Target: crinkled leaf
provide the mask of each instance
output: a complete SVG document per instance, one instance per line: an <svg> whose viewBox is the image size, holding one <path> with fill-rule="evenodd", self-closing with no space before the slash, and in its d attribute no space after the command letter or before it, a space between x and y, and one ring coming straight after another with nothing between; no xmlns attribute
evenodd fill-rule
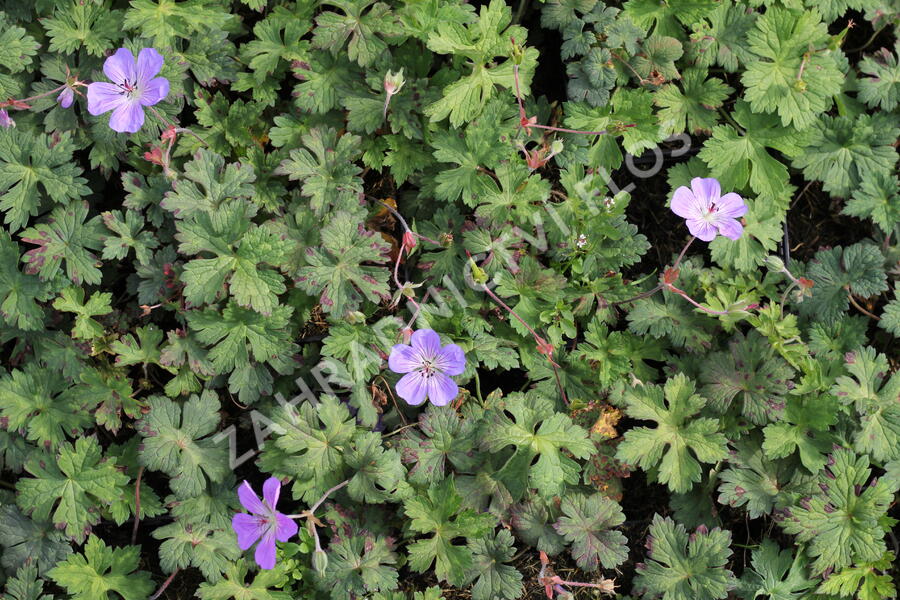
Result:
<svg viewBox="0 0 900 600"><path fill-rule="evenodd" d="M222 480L229 470L225 446L214 441L210 435L218 428L220 404L216 395L213 391L205 391L200 395L192 395L183 406L163 397L154 397L149 400L149 413L136 425L143 438L143 448L139 454L141 464L153 470L161 471L170 477L169 485L176 494L183 497L198 495L207 486L207 480L214 482Z"/></svg>
<svg viewBox="0 0 900 600"><path fill-rule="evenodd" d="M350 134L338 135L334 129L318 127L301 137L303 147L292 150L289 157L276 170L277 174L287 175L291 181L302 181L302 194L310 199L310 205L317 215L321 216L330 208L353 210L357 206L362 192L361 169L354 163L360 156L361 137Z"/></svg>
<svg viewBox="0 0 900 600"><path fill-rule="evenodd" d="M351 600L368 593L396 589L399 575L396 568L397 556L393 551L391 541L381 537L357 535L342 536L340 540L329 547L327 568L322 578L323 585L331 592L331 597L336 600Z"/></svg>
<svg viewBox="0 0 900 600"><path fill-rule="evenodd" d="M758 425L777 420L784 407L784 397L788 392L788 383L795 373L782 358L776 355L769 342L754 330L747 336L738 333L730 342L728 353L714 353L707 357L706 364L701 374L701 380L704 385L702 392L711 400L710 406L724 413L734 400L741 400L741 413L753 423Z"/></svg>
<svg viewBox="0 0 900 600"><path fill-rule="evenodd" d="M852 376L839 376L832 391L844 404L853 404L859 419L858 428L853 437L853 447L857 452L871 455L875 460L884 462L900 458L900 404L897 400L900 396L900 374L896 373L888 378L889 369L887 358L869 346L846 354L845 359L845 368Z"/></svg>
<svg viewBox="0 0 900 600"><path fill-rule="evenodd" d="M638 566L638 574L634 583L636 590L643 591L645 596L659 597L663 600L717 600L726 598L729 590L735 586L734 574L726 568L731 552L731 531L716 528L710 531L702 526L689 536L684 527L668 518L663 518L656 514L653 519L648 539L649 557L646 563Z"/></svg>
<svg viewBox="0 0 900 600"><path fill-rule="evenodd" d="M514 541L513 537L508 530L502 529L494 535L490 533L481 538L470 541L469 546L473 553L473 562L472 571L475 577L475 582L471 590L472 600L492 600L497 599L514 600L521 597L522 589L522 574L514 567L506 563L512 559L515 553Z"/></svg>
<svg viewBox="0 0 900 600"><path fill-rule="evenodd" d="M115 458L103 458L101 448L95 437L81 437L73 445L67 442L60 445L58 456L34 454L28 459L25 469L35 478L22 478L17 483L19 506L41 520L52 518L54 524L80 543L90 534L91 527L100 521L99 505L112 503L119 499L129 478L117 469Z"/></svg>
<svg viewBox="0 0 900 600"><path fill-rule="evenodd" d="M626 521L621 506L613 500L599 494L588 496L581 494L568 494L562 500L560 507L562 515L553 527L571 543L570 553L580 568L590 572L597 570L600 565L607 569L613 569L624 562L628 556L627 539L620 531L613 529Z"/></svg>
<svg viewBox="0 0 900 600"><path fill-rule="evenodd" d="M844 116L832 117L824 114L810 127L809 144L806 150L794 158L792 165L802 170L806 179L821 181L826 192L839 197L846 197L864 181L880 174L889 177L898 159L897 151L891 146L896 140L900 132L895 121L885 114L877 113L873 115L863 114L854 117Z"/></svg>
<svg viewBox="0 0 900 600"><path fill-rule="evenodd" d="M235 561L231 561L226 568L225 577L214 583L208 582L200 583L195 595L202 600L292 600L293 596L290 592L277 590L288 585L287 565L283 563L275 565L274 569L258 571L251 582L244 582L250 570L249 564L244 558Z"/></svg>
<svg viewBox="0 0 900 600"><path fill-rule="evenodd" d="M850 450L836 450L832 456L833 463L819 474L820 492L810 497L803 499L786 513L781 525L787 533L796 535L797 541L806 545L806 552L815 559L811 566L815 573L821 573L829 568L839 569L861 562L878 560L886 550L884 538L885 533L879 521L892 501L894 490L883 480L870 482L871 470L867 456L857 456Z"/></svg>
<svg viewBox="0 0 900 600"><path fill-rule="evenodd" d="M494 454L509 446L514 446L515 452L504 467L500 478L513 494L513 498L519 500L527 487L536 488L539 494L545 497L562 494L567 483L572 484L578 482L580 467L571 457L586 459L594 452L594 445L587 437L585 430L572 422L566 414L554 410L553 401L536 393L511 395L489 413L485 432L481 439L483 447Z"/></svg>
<svg viewBox="0 0 900 600"><path fill-rule="evenodd" d="M26 129L14 128L0 128L0 208L5 214L5 222L13 232L27 225L29 218L38 214L44 202L48 199L55 203L65 205L71 200L78 200L90 193L77 162L72 159L75 146L69 133L62 133L57 141L43 134L32 135ZM54 211L51 222L62 219L62 215Z"/></svg>
<svg viewBox="0 0 900 600"><path fill-rule="evenodd" d="M160 567L167 573L171 573L178 569L197 567L208 582L215 583L221 580L223 574L234 561L240 558L241 554L234 531L230 525L222 529L215 528L183 519L178 519L173 523L154 529L151 535L158 540L162 540L159 550Z"/></svg>
<svg viewBox="0 0 900 600"><path fill-rule="evenodd" d="M791 549L781 550L777 543L766 538L759 547L753 550L751 557L751 568L746 570L738 584L738 589L744 598L755 598L764 596L772 600L801 600L807 597L807 590L815 584L805 576L806 561L800 552L794 557Z"/></svg>
<svg viewBox="0 0 900 600"><path fill-rule="evenodd" d="M807 274L808 278L813 281L812 296L799 305L801 313L813 315L827 323L836 321L849 307L849 293L866 299L888 290L885 272L883 268L884 258L876 245L860 242L846 248L838 247L817 252L810 264Z"/></svg>
<svg viewBox="0 0 900 600"><path fill-rule="evenodd" d="M667 133L674 134L685 132L693 133L710 132L718 122L719 116L716 110L734 90L717 77L707 78L707 69L699 67L685 69L681 84L671 83L658 90L654 95L654 103L658 106L662 107L658 114L659 120Z"/></svg>
<svg viewBox="0 0 900 600"><path fill-rule="evenodd" d="M894 47L893 55L888 48L881 48L872 56L866 56L859 64L859 71L871 76L859 78L859 98L872 108L878 107L886 111L892 111L900 102L900 64L897 59L900 54L900 41Z"/></svg>
<svg viewBox="0 0 900 600"><path fill-rule="evenodd" d="M307 248L307 265L299 270L298 285L311 295L320 293L319 300L324 311L341 318L347 311L358 309L364 297L374 303L387 299L389 290L387 285L388 271L385 267L365 265L361 263L383 263L388 246L373 232L365 230L350 213L338 212L321 231L322 248Z"/></svg>
<svg viewBox="0 0 900 600"><path fill-rule="evenodd" d="M23 568L35 568L39 574L43 574L68 556L72 551L72 546L63 532L59 531L48 521L30 519L22 514L14 504L0 507L0 543L4 548L0 562L7 571Z"/></svg>
<svg viewBox="0 0 900 600"><path fill-rule="evenodd" d="M60 311L75 313L75 324L71 332L74 338L90 340L105 335L104 327L91 317L105 315L113 311L110 303L113 295L107 292L93 293L89 299L85 302L85 292L83 288L71 286L64 289L53 303L53 307Z"/></svg>
<svg viewBox="0 0 900 600"><path fill-rule="evenodd" d="M805 129L815 122L816 116L830 109L834 96L840 92L843 78L836 55L837 51L829 51L824 48L829 39L827 28L817 13L808 11L798 12L771 6L756 21L755 28L748 33L749 47L754 56L748 63L741 80L745 88L745 97L754 111L761 113L777 113L784 127L792 125L798 129Z"/></svg>
<svg viewBox="0 0 900 600"><path fill-rule="evenodd" d="M100 263L90 250L97 250L102 246L103 230L100 216L95 216L86 221L89 210L88 202L73 202L68 205L55 207L45 222L28 228L20 234L22 241L38 247L26 252L22 259L26 264L25 273L36 274L43 280L48 280L57 276L64 261L66 274L74 284L99 284L101 280L101 271L97 268Z"/></svg>
<svg viewBox="0 0 900 600"><path fill-rule="evenodd" d="M74 437L79 435L93 423L89 411L93 404L85 404L77 392L58 370L42 368L37 362L32 361L23 366L22 370L14 369L0 380L0 414L5 421L5 428L12 432L24 432L24 437L45 447L54 448L66 440L67 435Z"/></svg>

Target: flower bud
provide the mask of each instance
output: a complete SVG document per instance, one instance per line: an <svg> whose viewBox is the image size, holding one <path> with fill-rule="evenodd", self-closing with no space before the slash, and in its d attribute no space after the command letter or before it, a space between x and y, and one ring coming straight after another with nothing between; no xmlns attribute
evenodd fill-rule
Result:
<svg viewBox="0 0 900 600"><path fill-rule="evenodd" d="M401 68L398 73L394 73L389 70L386 74L383 83L385 92L390 96L394 95L400 91L405 84L405 80L403 74L403 69Z"/></svg>
<svg viewBox="0 0 900 600"><path fill-rule="evenodd" d="M564 148L564 144L562 140L555 140L550 144L551 154L554 156L561 153Z"/></svg>
<svg viewBox="0 0 900 600"><path fill-rule="evenodd" d="M488 282L488 277L487 273L476 264L475 261L470 258L469 263L473 280L478 284L484 285Z"/></svg>
<svg viewBox="0 0 900 600"><path fill-rule="evenodd" d="M524 49L518 44L514 38L510 38L512 46L511 55L512 60L515 65L521 65L524 59Z"/></svg>
<svg viewBox="0 0 900 600"><path fill-rule="evenodd" d="M70 87L65 87L58 96L57 100L60 104L62 108L69 108L73 104L74 100L74 90Z"/></svg>
<svg viewBox="0 0 900 600"><path fill-rule="evenodd" d="M344 317L350 325L354 325L358 324L365 323L366 317L362 312L358 311L348 311Z"/></svg>
<svg viewBox="0 0 900 600"><path fill-rule="evenodd" d="M412 231L406 230L402 237L402 243L403 249L410 253L417 243L417 241Z"/></svg>
<svg viewBox="0 0 900 600"><path fill-rule="evenodd" d="M785 267L783 260L778 257L773 255L768 255L764 262L770 271L775 272L782 272Z"/></svg>
<svg viewBox="0 0 900 600"><path fill-rule="evenodd" d="M324 574L327 568L328 562L328 558L326 553L322 549L318 549L314 551L312 558L312 563L313 567L320 576Z"/></svg>

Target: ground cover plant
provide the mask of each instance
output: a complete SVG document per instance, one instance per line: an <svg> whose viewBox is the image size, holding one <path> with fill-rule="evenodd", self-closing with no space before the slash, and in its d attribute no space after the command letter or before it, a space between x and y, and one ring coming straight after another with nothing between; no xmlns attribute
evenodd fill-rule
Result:
<svg viewBox="0 0 900 600"><path fill-rule="evenodd" d="M900 475L900 200L897 141L900 130L899 8L889 0L519 0L33 0L0 0L0 594L1 600L200 600L617 598L678 600L895 598Z"/></svg>

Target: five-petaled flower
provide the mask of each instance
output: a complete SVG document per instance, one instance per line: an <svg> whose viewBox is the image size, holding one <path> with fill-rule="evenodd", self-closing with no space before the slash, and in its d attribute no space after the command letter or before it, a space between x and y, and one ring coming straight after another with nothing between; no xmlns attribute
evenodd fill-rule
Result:
<svg viewBox="0 0 900 600"><path fill-rule="evenodd" d="M698 178L691 179L691 187L682 186L676 189L671 202L671 210L680 217L685 218L690 233L703 241L712 241L718 233L733 240L738 240L742 236L743 227L737 219L745 214L748 209L742 198L737 193L729 193L722 196L719 182L713 178Z"/></svg>
<svg viewBox="0 0 900 600"><path fill-rule="evenodd" d="M238 495L241 503L251 514L240 513L233 516L232 526L237 535L238 543L241 550L246 550L259 540L255 553L255 560L262 569L273 569L276 562L276 541L286 542L298 532L298 525L291 519L275 509L279 497L281 484L278 478L270 477L263 485L263 501L259 499L248 482L244 481L238 489Z"/></svg>
<svg viewBox="0 0 900 600"><path fill-rule="evenodd" d="M153 48L145 48L141 50L136 61L131 51L125 48L121 48L105 61L103 68L105 74L113 83L95 82L88 85L88 110L91 115L97 116L112 110L109 126L117 132L135 133L142 127L145 117L143 107L155 105L166 97L169 91L169 81L162 77L156 77L162 67L164 60L163 56Z"/></svg>
<svg viewBox="0 0 900 600"><path fill-rule="evenodd" d="M462 350L457 344L449 344L442 347L439 335L431 329L420 329L411 334L410 345L398 344L393 346L389 358L388 366L393 372L405 374L396 385L397 394L411 405L420 405L428 398L434 405L445 406L457 397L459 387L449 376L464 373L466 361Z"/></svg>

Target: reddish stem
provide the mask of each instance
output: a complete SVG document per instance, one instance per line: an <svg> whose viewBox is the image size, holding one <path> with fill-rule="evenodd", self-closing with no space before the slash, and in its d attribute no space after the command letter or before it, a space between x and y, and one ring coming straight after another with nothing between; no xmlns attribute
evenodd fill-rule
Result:
<svg viewBox="0 0 900 600"><path fill-rule="evenodd" d="M539 346L540 347L546 347L549 345L534 329L530 327L526 321L522 318L510 307L504 302L491 290L485 285L481 283L483 289L488 295L511 315L517 319L531 334ZM553 366L558 366L553 361L551 356L547 356Z"/></svg>
<svg viewBox="0 0 900 600"><path fill-rule="evenodd" d="M58 92L67 87L66 83L54 89L34 96L17 100L11 99L0 103L0 108L10 108L20 110L24 109L17 106L17 102L23 104L46 97Z"/></svg>
<svg viewBox="0 0 900 600"><path fill-rule="evenodd" d="M673 269L677 269L686 252L696 238L695 236L692 236L683 248L677 258L672 267Z"/></svg>
<svg viewBox="0 0 900 600"><path fill-rule="evenodd" d="M670 291L684 298L691 303L691 304L709 314L718 315L724 315L729 314L730 311L716 311L703 306L691 298L687 293L671 284L666 284L665 287Z"/></svg>
<svg viewBox="0 0 900 600"><path fill-rule="evenodd" d="M434 244L440 246L440 242L431 239L412 230L399 212L388 204L378 199L369 197L376 201L388 210L393 216L399 220L405 232L409 232L416 237Z"/></svg>
<svg viewBox="0 0 900 600"><path fill-rule="evenodd" d="M560 394L566 405L569 404L567 396L561 382L558 371L559 366L552 358L553 346L538 334L532 327L498 296L484 284L482 282L481 287L486 294L503 308L512 316L518 320L530 333L533 337L537 345L539 353L545 355L553 368L556 381ZM472 259L470 251L466 250L466 254L470 260Z"/></svg>
<svg viewBox="0 0 900 600"><path fill-rule="evenodd" d="M590 131L578 130L542 125L532 121L532 119L536 120L536 118L529 119L527 118L522 99L519 84L519 65L513 64L514 74L514 79L516 94L516 98L518 103L520 119L520 125L530 133L530 128L533 127L546 130L565 133L592 135L603 135L608 133L608 130L596 131ZM637 126L636 124L622 125L626 128Z"/></svg>
<svg viewBox="0 0 900 600"><path fill-rule="evenodd" d="M172 573L163 583L159 590L150 597L149 600L157 600L167 588L171 583L175 576L179 573L180 569L176 568Z"/></svg>

